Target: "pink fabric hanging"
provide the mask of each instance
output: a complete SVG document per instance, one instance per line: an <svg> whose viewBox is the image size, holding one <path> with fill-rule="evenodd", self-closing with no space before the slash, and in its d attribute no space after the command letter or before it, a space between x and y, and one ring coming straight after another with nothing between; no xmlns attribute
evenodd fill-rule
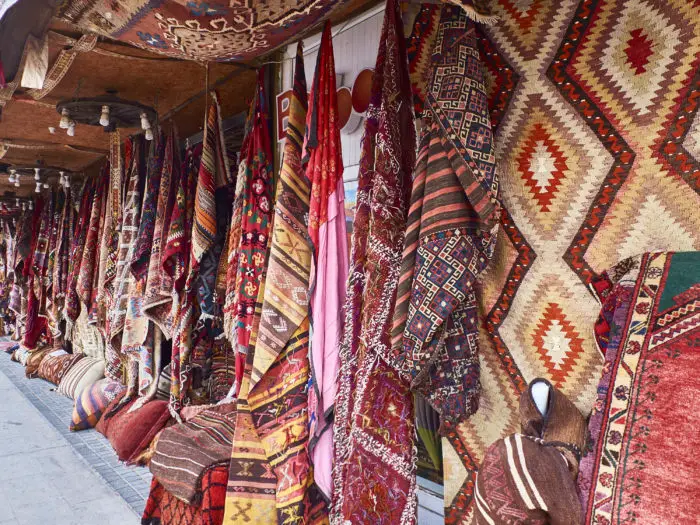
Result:
<svg viewBox="0 0 700 525"><path fill-rule="evenodd" d="M333 443L332 414L336 395L339 358L338 350L342 334L341 310L345 300L345 288L348 271L347 237L344 203L343 168L336 89L336 81L330 22L325 24L314 80L310 96L310 106L307 118L303 160L307 177L311 184L311 193L308 229L314 255L312 269L310 302L312 326L311 353L312 375L309 397L309 408L311 431L311 451L316 484L330 499Z"/></svg>

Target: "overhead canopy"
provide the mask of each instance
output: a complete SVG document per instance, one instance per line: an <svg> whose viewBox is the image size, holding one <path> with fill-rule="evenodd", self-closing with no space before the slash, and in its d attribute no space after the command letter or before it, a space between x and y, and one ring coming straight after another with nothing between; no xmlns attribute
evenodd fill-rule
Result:
<svg viewBox="0 0 700 525"><path fill-rule="evenodd" d="M350 0L172 0L132 0L128 1L100 0L67 0L59 9L57 16L64 21L74 24L81 30L93 32L169 56L204 61L245 60L260 56L281 45L295 39L337 9L342 10L349 4L361 5L362 2Z"/></svg>
<svg viewBox="0 0 700 525"><path fill-rule="evenodd" d="M21 196L32 195L34 188L32 177L22 177L22 187L16 189L8 181L7 169L11 167L41 164L78 172L97 173L109 150L109 135L100 127L78 124L72 137L59 127L60 116L56 109L57 102L76 97L98 97L113 89L120 98L134 101L153 107L158 113L161 122L175 124L182 139L201 131L204 120L206 81L206 68L196 62L170 59L118 43L102 42L69 30L66 25L54 20L48 31L49 57L49 70L42 90L27 89L17 85L13 90L0 88L0 196L6 189ZM243 64L226 64L212 63L209 67L209 85L220 91L223 114L228 117L245 112L254 90L256 74L254 67ZM123 140L128 134L142 132L139 128L121 130Z"/></svg>
<svg viewBox="0 0 700 525"><path fill-rule="evenodd" d="M55 109L58 102L80 98L94 98L115 90L118 97L153 107L161 123L175 123L180 139L201 131L204 120L207 87L217 89L220 95L222 115L226 118L245 112L253 95L257 68L274 49L318 29L323 20L329 19L338 27L355 12L376 4L378 0L163 0L0 0L0 60L8 84L0 86L0 198L34 195L33 177L23 175L19 189L9 182L9 168L39 165L76 172L97 174L109 151L110 137L103 129L78 123L73 137L59 127L60 116ZM28 71L41 82L41 89L24 86L23 77ZM141 132L138 128L121 130L123 140L126 135Z"/></svg>

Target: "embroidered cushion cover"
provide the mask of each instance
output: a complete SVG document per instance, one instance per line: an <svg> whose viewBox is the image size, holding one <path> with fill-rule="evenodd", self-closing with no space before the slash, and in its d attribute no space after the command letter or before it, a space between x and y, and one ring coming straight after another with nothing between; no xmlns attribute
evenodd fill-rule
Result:
<svg viewBox="0 0 700 525"><path fill-rule="evenodd" d="M110 403L124 392L125 387L118 382L106 378L98 381L84 388L76 397L70 427L70 431L78 431L87 429L95 426Z"/></svg>
<svg viewBox="0 0 700 525"><path fill-rule="evenodd" d="M86 387L93 384L104 377L105 364L103 359L92 357L85 357L78 362L65 374L58 387L58 392L74 400Z"/></svg>
<svg viewBox="0 0 700 525"><path fill-rule="evenodd" d="M80 360L84 357L82 354L64 354L66 355L54 356L49 356L44 359L39 366L38 373L39 377L58 385L69 370Z"/></svg>

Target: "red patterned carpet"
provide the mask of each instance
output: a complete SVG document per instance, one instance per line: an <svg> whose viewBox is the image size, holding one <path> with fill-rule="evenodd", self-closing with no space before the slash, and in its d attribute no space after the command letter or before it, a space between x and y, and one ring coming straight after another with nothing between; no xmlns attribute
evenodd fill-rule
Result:
<svg viewBox="0 0 700 525"><path fill-rule="evenodd" d="M700 372L700 253L652 254L642 259L638 278L630 294L628 311L611 335L620 339L618 344L609 344L606 355L606 367L611 371L599 382L595 413L589 427L593 440L592 450L584 459L579 481L583 501L587 509L585 524L620 524L697 523L697 499L700 495L699 460L688 452L700 448L700 436L697 431L700 421L700 385L697 379Z"/></svg>

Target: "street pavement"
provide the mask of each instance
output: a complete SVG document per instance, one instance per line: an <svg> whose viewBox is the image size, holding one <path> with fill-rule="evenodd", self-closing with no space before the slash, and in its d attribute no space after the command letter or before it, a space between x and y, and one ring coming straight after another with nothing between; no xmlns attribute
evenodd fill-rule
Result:
<svg viewBox="0 0 700 525"><path fill-rule="evenodd" d="M110 448L106 450L114 456L100 462L107 476L121 482L131 474L134 480L129 488L137 487L140 492L138 501L134 496L130 505L119 492L124 486L113 486L89 464L76 447L88 443L82 450L91 453L105 445L91 446L90 441L98 442L105 439L93 430L83 431L91 434L71 443L65 436L70 420L72 401L53 391L54 386L40 379L24 379L24 367L9 360L9 356L0 352L0 525L136 525L140 523L138 512L143 506L148 480L145 473L134 474L132 470L119 464ZM62 427L56 428L28 398L20 389L29 391L36 404L46 411L55 412L57 407L50 405L59 405ZM8 377L8 373L16 381L25 381L29 384L19 386ZM47 396L43 404L39 396Z"/></svg>

